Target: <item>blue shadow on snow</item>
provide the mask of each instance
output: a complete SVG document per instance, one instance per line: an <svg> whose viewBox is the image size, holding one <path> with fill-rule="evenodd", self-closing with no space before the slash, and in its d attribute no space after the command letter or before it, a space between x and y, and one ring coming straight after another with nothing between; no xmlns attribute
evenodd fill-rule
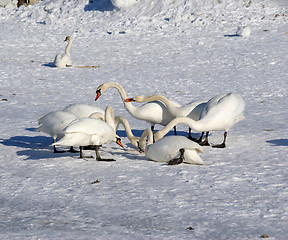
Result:
<svg viewBox="0 0 288 240"><path fill-rule="evenodd" d="M288 146L288 139L276 139L267 141L266 142L271 144L273 146Z"/></svg>
<svg viewBox="0 0 288 240"><path fill-rule="evenodd" d="M0 144L7 146L18 147L24 149L16 152L18 156L24 156L28 157L24 160L36 160L61 157L69 155L70 156L80 156L76 154L78 153L59 153L55 154L53 151L53 147L51 146L52 142L52 138L51 137L41 136L33 136L35 137L27 136L15 136L8 139L0 139Z"/></svg>
<svg viewBox="0 0 288 240"><path fill-rule="evenodd" d="M102 11L100 12L109 11L113 11L115 8L112 3L111 0L90 0L88 4L85 6L84 10L87 11Z"/></svg>

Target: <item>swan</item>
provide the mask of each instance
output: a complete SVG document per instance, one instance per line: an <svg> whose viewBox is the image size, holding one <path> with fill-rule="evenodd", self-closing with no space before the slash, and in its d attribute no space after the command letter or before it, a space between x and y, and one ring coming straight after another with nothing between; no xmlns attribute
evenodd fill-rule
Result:
<svg viewBox="0 0 288 240"><path fill-rule="evenodd" d="M64 136L63 132L62 132L64 128L68 126L69 122L70 123L78 117L73 114L65 111L53 111L41 117L38 121L38 122L40 126L36 129L39 131L49 134L53 139L53 143L55 143L57 138L61 138ZM54 145L54 153L61 153L64 151L58 151ZM69 151L74 152L73 147L71 147Z"/></svg>
<svg viewBox="0 0 288 240"><path fill-rule="evenodd" d="M100 119L90 118L80 118L76 119L69 124L64 130L64 137L58 141L52 144L53 145L76 146L80 146L80 158L88 158L92 156L84 156L82 152L83 147L87 146L91 146L95 149L96 157L96 161L116 161L113 159L102 159L100 156L99 149L101 145L109 142L114 140L118 144L123 147L120 140L116 135L116 130L112 127L114 126L113 115L113 108L110 106L108 106L105 111L105 121Z"/></svg>
<svg viewBox="0 0 288 240"><path fill-rule="evenodd" d="M118 116L114 118L114 115L112 115L111 118L114 119L113 124L113 128L117 130L116 131L118 130L120 124L122 124L125 130L127 138L128 138L132 145L136 147L137 148L139 148L139 138L135 136L132 132L130 125L128 121L125 117L121 116ZM103 114L99 112L95 112L90 115L89 118L98 118L105 121L105 118Z"/></svg>
<svg viewBox="0 0 288 240"><path fill-rule="evenodd" d="M93 113L98 112L103 114L104 116L105 112L102 108L101 108L97 106L90 104L72 104L70 105L65 107L61 110L64 111L69 112L75 115L79 118L88 117Z"/></svg>
<svg viewBox="0 0 288 240"><path fill-rule="evenodd" d="M156 132L154 135L155 142L156 141L161 138L168 133L171 128L180 123L184 123L194 130L200 132L206 132L205 144L209 145L208 140L208 135L209 131L217 131L224 130L224 139L222 144L215 145L212 147L225 148L226 146L225 144L228 130L232 128L235 124L244 119L243 113L245 108L245 103L243 99L239 94L233 93L229 93L227 94L221 94L216 96L212 98L207 102L206 107L202 111L199 120L197 121L187 117L182 117L176 118L170 122L167 126L160 131ZM203 133L201 137L202 140Z"/></svg>
<svg viewBox="0 0 288 240"><path fill-rule="evenodd" d="M140 141L140 149L145 145L147 137L148 135L148 141L145 150L145 156L149 159L155 161L162 162L166 162L170 165L174 165L182 163L182 162L192 164L204 164L203 160L200 158L199 153L204 153L200 145L190 140L183 136L167 136L153 143L153 134L150 129L146 129L141 136Z"/></svg>
<svg viewBox="0 0 288 240"><path fill-rule="evenodd" d="M70 50L72 42L72 40L71 36L67 36L64 41L68 41L68 43L65 49L65 53L63 54L58 54L56 55L54 60L54 64L57 68L61 68L70 67L72 66L72 62L70 56Z"/></svg>
<svg viewBox="0 0 288 240"><path fill-rule="evenodd" d="M126 109L133 117L137 119L146 121L146 122L150 123L152 131L153 131L155 124L159 124L165 126L173 119L174 119L174 116L167 111L167 109L164 104L158 101L156 102L147 103L139 107L134 106L131 102L126 102L124 101L128 98L122 86L119 84L115 82L109 82L101 85L97 88L95 102L107 89L112 88L116 88L120 95L122 99Z"/></svg>
<svg viewBox="0 0 288 240"><path fill-rule="evenodd" d="M163 95L155 94L156 95L146 96L137 96L133 98L129 98L124 101L127 102L142 102L159 101L163 102L166 106L169 113L173 115L175 117L173 118L186 116L191 118L196 121L198 121L200 117L200 115L202 111L205 107L207 103L207 101L202 101L192 102L185 105L179 106L175 106L175 104L164 96ZM189 131L188 138L194 140L191 135L191 128L189 128Z"/></svg>

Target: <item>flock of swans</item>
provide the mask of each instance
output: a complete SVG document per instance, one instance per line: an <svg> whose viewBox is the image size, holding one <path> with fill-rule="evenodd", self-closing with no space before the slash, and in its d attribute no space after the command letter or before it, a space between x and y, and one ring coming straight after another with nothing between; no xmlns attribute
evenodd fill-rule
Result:
<svg viewBox="0 0 288 240"><path fill-rule="evenodd" d="M227 133L233 126L244 118L243 114L245 106L244 100L240 95L235 93L221 94L214 97L207 101L200 101L181 106L161 95L143 96L137 96L132 98L128 98L122 86L115 82L109 82L101 85L97 88L95 101L97 101L102 94L110 88L115 88L119 93L126 109L130 114L134 118L145 121L151 124L151 129L145 129L140 138L133 135L128 120L121 116L115 117L113 108L109 106L104 110L94 105L86 104L73 104L57 111L51 112L40 118L38 130L48 134L53 138L54 153L64 152L56 149L56 145L67 146L71 148L67 151L76 152L72 146L78 146L80 150L80 158L93 157L83 155L83 150L87 149L96 151L96 161L116 161L113 159L104 159L100 157L99 148L104 144L113 141L123 147L120 138L116 133L120 123L124 126L127 137L133 146L135 146L140 152L144 152L147 159L160 162L165 162L171 165L179 164L183 162L191 164L204 164L203 160L200 158L199 153L204 153L202 146L209 145L208 136L210 131L224 131L224 139L222 143L211 147L223 148L226 147L226 141ZM178 136L176 129L177 124L186 124L189 128L189 132L188 137ZM201 136L198 140L191 137L191 129L197 132L202 132ZM161 125L165 128L154 133L154 126L157 124ZM173 127L175 135L169 136L165 136ZM134 106L131 102L140 102L144 104L139 107ZM205 141L201 140L206 132Z"/></svg>

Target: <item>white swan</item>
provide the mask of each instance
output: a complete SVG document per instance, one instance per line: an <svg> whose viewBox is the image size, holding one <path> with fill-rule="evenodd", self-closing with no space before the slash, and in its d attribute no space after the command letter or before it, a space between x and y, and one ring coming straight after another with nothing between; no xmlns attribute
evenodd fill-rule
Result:
<svg viewBox="0 0 288 240"><path fill-rule="evenodd" d="M114 121L113 128L117 130L116 131L118 130L120 124L122 124L125 130L127 138L128 138L132 145L136 147L137 148L139 148L139 138L135 136L132 132L130 125L128 121L125 117L121 116L118 116L114 118L114 113L111 118L115 120ZM88 117L93 118L98 118L105 121L105 118L103 114L98 112L95 112Z"/></svg>
<svg viewBox="0 0 288 240"><path fill-rule="evenodd" d="M194 130L200 132L206 132L206 138L204 142L208 144L208 135L209 131L217 131L224 130L224 139L222 144L216 145L212 147L223 148L227 146L225 144L228 130L232 128L234 124L235 124L244 119L243 113L245 108L245 104L243 98L239 94L233 93L218 95L212 98L208 101L206 106L203 110L198 121L192 119L187 117L182 117L176 118L169 123L165 128L160 131L156 132L154 135L155 140L159 139L169 132L169 130L179 123L183 123L187 125Z"/></svg>
<svg viewBox="0 0 288 240"><path fill-rule="evenodd" d="M63 132L62 132L64 128L68 126L69 122L70 123L78 117L73 114L68 112L62 111L55 111L47 114L41 117L38 121L38 122L40 126L36 129L39 131L49 134L53 139L53 143L55 143L57 139L61 138L64 136ZM59 153L64 151L58 151L54 145L54 153ZM73 152L73 148L71 147L69 151Z"/></svg>
<svg viewBox="0 0 288 240"><path fill-rule="evenodd" d="M143 120L151 124L151 128L153 132L154 126L155 124L159 124L165 126L173 119L174 119L174 116L167 111L167 109L164 104L158 101L156 102L147 103L139 107L134 106L131 102L126 102L124 101L128 98L123 88L120 84L113 82L108 82L110 83L105 83L101 85L97 88L95 102L107 89L112 88L116 88L120 95L124 103L126 110L135 118L141 120Z"/></svg>
<svg viewBox="0 0 288 240"><path fill-rule="evenodd" d="M145 96L137 96L133 98L129 98L124 101L129 102L135 101L133 102L142 102L159 101L163 102L166 106L169 113L173 115L175 117L173 118L186 116L191 118L196 121L198 121L200 117L202 110L206 107L207 101L200 101L189 103L185 105L180 106L176 106L173 102L162 95L156 94L157 95ZM189 133L187 138L192 139L191 132L191 128L189 128Z"/></svg>
<svg viewBox="0 0 288 240"><path fill-rule="evenodd" d="M82 152L83 147L90 146L94 148L96 153L96 161L116 161L113 159L103 159L100 157L99 150L100 146L111 141L114 141L123 147L121 143L119 138L116 136L116 132L114 128L113 129L114 123L113 118L113 110L111 106L107 106L105 113L105 121L100 119L90 118L80 118L75 120L68 125L64 130L64 137L57 142L52 144L53 145L76 146L80 146L80 158L85 158L91 156L84 156Z"/></svg>
<svg viewBox="0 0 288 240"><path fill-rule="evenodd" d="M68 43L65 49L65 53L63 54L58 54L56 55L54 60L54 64L57 68L61 68L70 67L72 66L72 62L70 56L70 50L72 42L72 40L71 36L67 36L64 41L68 41Z"/></svg>
<svg viewBox="0 0 288 240"><path fill-rule="evenodd" d="M162 162L166 162L170 165L180 164L181 162L192 164L204 164L203 160L200 158L199 153L204 153L200 145L190 140L183 136L167 136L153 143L153 134L150 129L146 129L143 133L140 139L140 147L142 148L146 141L148 135L148 141L145 150L145 156L149 159L155 161Z"/></svg>
<svg viewBox="0 0 288 240"><path fill-rule="evenodd" d="M101 108L92 104L72 104L68 106L67 106L61 110L64 111L69 112L75 115L79 118L88 117L93 113L98 112L102 113L104 116L105 112L102 108Z"/></svg>

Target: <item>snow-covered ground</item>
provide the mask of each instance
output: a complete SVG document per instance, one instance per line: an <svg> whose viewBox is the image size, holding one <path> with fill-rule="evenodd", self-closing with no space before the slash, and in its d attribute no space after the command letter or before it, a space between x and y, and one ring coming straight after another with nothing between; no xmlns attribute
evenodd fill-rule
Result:
<svg viewBox="0 0 288 240"><path fill-rule="evenodd" d="M113 1L118 9L109 0L87 1L47 0L33 6L0 9L0 127L1 131L0 142L0 239L259 239L265 234L271 239L286 239L288 232L288 192L287 79L288 3L284 0L241 1L237 0L149 1ZM102 107L113 106L115 114L127 117L135 135L139 136L149 125L133 118L126 112L118 92L112 89L104 93L98 101L94 102L96 88L101 84L110 81L118 82L123 86L129 97L140 95L161 94L182 104L198 100L207 100L217 94L233 91L242 95L246 104L245 119L229 130L226 149L204 148L205 153L201 156L206 165L202 166L182 164L175 166L149 161L130 144L122 127L118 132L126 148L121 149L114 142L101 147L101 156L116 158L116 162L110 163L79 159L79 155L70 153L54 154L51 146L52 138L36 130L38 118L48 112L60 109L72 103L89 103ZM63 41L68 34L73 38L71 54L74 67L63 69L54 68L51 63L57 53L64 52L65 45ZM251 32L250 37L235 37L238 26L250 26ZM210 139L211 143L221 143L224 132L211 132ZM187 127L179 125L180 135L187 135ZM79 68L83 66L100 66L96 68Z"/></svg>

